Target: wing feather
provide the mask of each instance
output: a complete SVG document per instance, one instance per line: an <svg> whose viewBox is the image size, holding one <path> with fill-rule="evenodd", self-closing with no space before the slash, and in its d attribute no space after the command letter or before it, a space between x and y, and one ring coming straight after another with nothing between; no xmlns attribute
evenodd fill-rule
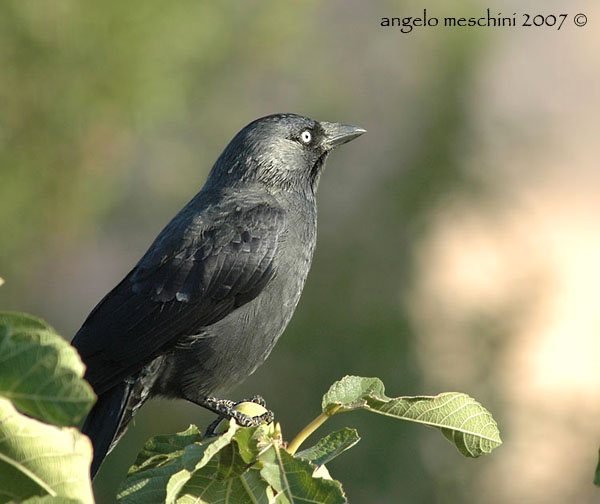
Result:
<svg viewBox="0 0 600 504"><path fill-rule="evenodd" d="M168 225L135 268L95 308L73 340L87 366L86 376L98 394L107 390L141 368L184 336L200 334L203 328L218 321L239 307L255 298L277 272L273 261L285 228L285 213L274 204L260 203L244 207L234 206L232 211L213 210L213 217L204 215L175 219ZM208 227L204 222L213 222Z"/></svg>

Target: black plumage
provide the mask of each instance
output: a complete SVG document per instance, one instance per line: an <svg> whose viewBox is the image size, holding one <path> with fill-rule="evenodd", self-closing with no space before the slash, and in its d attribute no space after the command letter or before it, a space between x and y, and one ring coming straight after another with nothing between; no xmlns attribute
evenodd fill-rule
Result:
<svg viewBox="0 0 600 504"><path fill-rule="evenodd" d="M212 394L227 389L243 380L265 360L293 314L309 270L316 239L316 189L325 160L331 149L364 133L363 129L347 125L319 122L293 114L278 114L255 120L237 134L215 163L203 188L165 227L136 266L92 311L73 340L87 367L86 376L99 398L82 429L92 440L94 447L93 476L106 455L114 446L141 405L153 395L185 399L212 409Z"/></svg>

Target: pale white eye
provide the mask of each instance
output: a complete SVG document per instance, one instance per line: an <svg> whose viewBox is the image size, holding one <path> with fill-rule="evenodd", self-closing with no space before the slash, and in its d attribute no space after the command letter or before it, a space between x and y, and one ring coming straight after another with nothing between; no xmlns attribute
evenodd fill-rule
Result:
<svg viewBox="0 0 600 504"><path fill-rule="evenodd" d="M308 144L311 142L312 138L310 131L306 130L304 130L301 134L300 138L301 140L304 144Z"/></svg>

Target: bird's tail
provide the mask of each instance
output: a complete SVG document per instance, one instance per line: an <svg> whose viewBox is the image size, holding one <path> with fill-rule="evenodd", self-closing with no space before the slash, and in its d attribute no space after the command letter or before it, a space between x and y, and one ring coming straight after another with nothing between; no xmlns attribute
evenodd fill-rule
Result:
<svg viewBox="0 0 600 504"><path fill-rule="evenodd" d="M81 430L91 439L94 448L93 459L91 466L91 477L94 478L102 462L114 447L125 432L130 421L141 404L140 399L134 392L135 386L135 381L124 381L106 392L99 395L98 400L87 417Z"/></svg>

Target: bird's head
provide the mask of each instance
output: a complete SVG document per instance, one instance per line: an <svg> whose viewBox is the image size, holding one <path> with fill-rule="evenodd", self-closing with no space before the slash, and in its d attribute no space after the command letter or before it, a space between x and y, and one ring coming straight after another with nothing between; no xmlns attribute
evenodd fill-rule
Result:
<svg viewBox="0 0 600 504"><path fill-rule="evenodd" d="M276 114L257 119L241 130L228 145L215 164L209 177L211 183L231 185L256 182L263 183L274 190L295 190L315 192L327 156L331 150L363 134L367 130L351 125L315 121L309 118L294 114Z"/></svg>

